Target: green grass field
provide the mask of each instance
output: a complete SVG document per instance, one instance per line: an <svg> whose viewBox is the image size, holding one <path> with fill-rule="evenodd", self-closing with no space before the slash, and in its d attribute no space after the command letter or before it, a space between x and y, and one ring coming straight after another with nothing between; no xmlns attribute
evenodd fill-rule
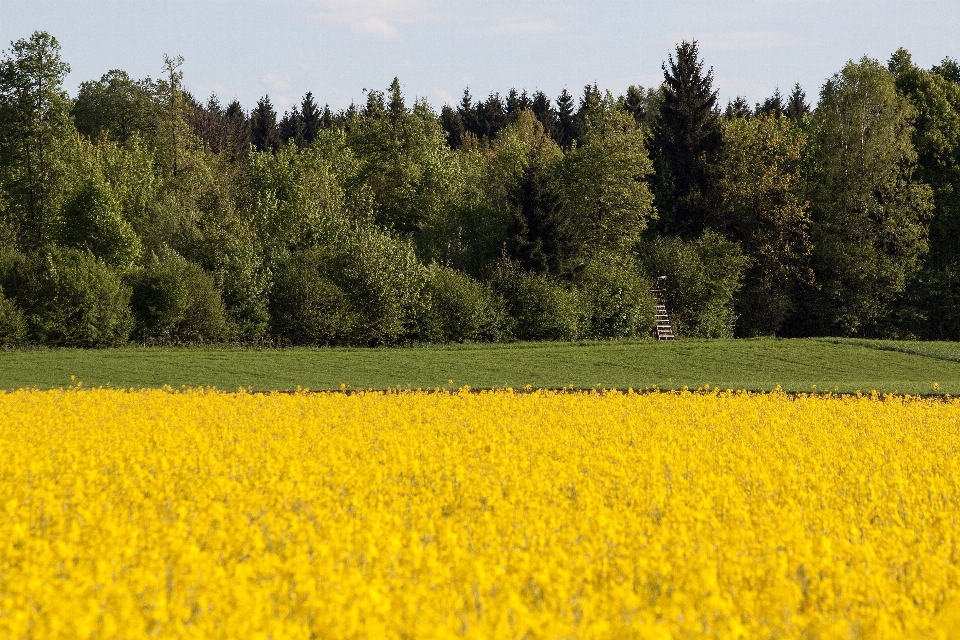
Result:
<svg viewBox="0 0 960 640"><path fill-rule="evenodd" d="M642 341L571 343L526 343L503 345L469 345L384 349L310 349L260 350L233 348L128 348L109 350L37 350L0 352L0 388L9 390L26 387L54 388L71 386L71 375L84 386L141 387L211 386L229 391L242 387L255 390L338 389L342 383L349 389L418 388L454 387L493 388L531 386L535 388L590 387L649 389L699 388L707 384L725 389L771 390L778 385L788 391L887 392L960 395L960 344L828 339L757 339L749 340L685 340L664 343Z"/></svg>

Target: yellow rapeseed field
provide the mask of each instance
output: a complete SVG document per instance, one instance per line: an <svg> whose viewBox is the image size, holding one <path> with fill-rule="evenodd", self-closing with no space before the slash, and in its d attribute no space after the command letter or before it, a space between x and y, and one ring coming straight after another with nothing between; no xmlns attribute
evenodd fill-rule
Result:
<svg viewBox="0 0 960 640"><path fill-rule="evenodd" d="M558 392L271 394L73 389L0 393L0 638L212 637L223 638L943 638L960 637L960 403L895 397L790 397L785 394Z"/></svg>

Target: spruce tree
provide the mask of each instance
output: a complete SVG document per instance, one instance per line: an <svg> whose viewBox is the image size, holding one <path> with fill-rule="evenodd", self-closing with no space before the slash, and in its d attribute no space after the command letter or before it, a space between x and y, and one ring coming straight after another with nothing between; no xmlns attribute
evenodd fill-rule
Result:
<svg viewBox="0 0 960 640"><path fill-rule="evenodd" d="M224 114L224 118L226 122L226 147L234 161L246 156L251 142L251 124L242 106L238 100L234 99L227 107Z"/></svg>
<svg viewBox="0 0 960 640"><path fill-rule="evenodd" d="M312 92L308 91L302 100L301 105L300 114L302 122L302 133L304 145L308 145L314 141L322 127L321 117L321 113L317 105L314 100Z"/></svg>
<svg viewBox="0 0 960 640"><path fill-rule="evenodd" d="M765 99L763 103L757 103L755 109L755 116L768 115L778 117L785 114L785 108L782 95L777 87L773 95Z"/></svg>
<svg viewBox="0 0 960 640"><path fill-rule="evenodd" d="M490 140L494 139L497 135L507 124L507 118L506 109L499 93L491 92L486 101L477 105L478 137L485 137Z"/></svg>
<svg viewBox="0 0 960 640"><path fill-rule="evenodd" d="M724 114L726 119L731 120L739 118L748 119L752 117L753 113L749 105L749 104L743 96L737 96L733 101L729 101Z"/></svg>
<svg viewBox="0 0 960 640"><path fill-rule="evenodd" d="M662 68L664 73L663 98L658 121L654 129L651 152L655 163L654 192L659 213L661 231L687 238L696 238L706 229L713 208L711 201L714 195L715 167L722 149L722 136L717 108L717 91L713 89L713 70L704 73L697 42L683 42L676 47L676 59L671 55Z"/></svg>
<svg viewBox="0 0 960 640"><path fill-rule="evenodd" d="M585 85L582 97L581 97L578 110L575 116L575 140L579 142L586 133L588 117L598 109L602 98L602 97L595 82L593 85Z"/></svg>
<svg viewBox="0 0 960 640"><path fill-rule="evenodd" d="M277 129L277 115L268 94L258 101L256 108L251 113L251 142L258 151L276 151L281 144Z"/></svg>
<svg viewBox="0 0 960 640"><path fill-rule="evenodd" d="M646 101L643 87L630 84L622 101L624 110L631 114L638 123L644 122L646 115Z"/></svg>
<svg viewBox="0 0 960 640"><path fill-rule="evenodd" d="M557 132L555 136L555 140L562 148L569 148L576 136L575 125L574 98L565 87L556 101Z"/></svg>
<svg viewBox="0 0 960 640"><path fill-rule="evenodd" d="M465 131L471 133L480 138L476 109L473 103L469 87L465 87L460 104L457 108L457 113L463 125Z"/></svg>
<svg viewBox="0 0 960 640"><path fill-rule="evenodd" d="M805 116L810 114L810 106L806 101L806 95L803 89L799 83L795 83L793 90L788 98L784 112L787 118L794 120L800 120Z"/></svg>
<svg viewBox="0 0 960 640"><path fill-rule="evenodd" d="M462 144L463 138L465 131L462 119L457 111L449 105L444 105L440 114L440 122L447 136L448 145L453 149L458 149Z"/></svg>
<svg viewBox="0 0 960 640"><path fill-rule="evenodd" d="M395 76L388 90L389 94L389 99L388 110L391 120L395 123L404 115L407 113L405 102L401 90L399 80Z"/></svg>
<svg viewBox="0 0 960 640"><path fill-rule="evenodd" d="M295 107L288 112L286 112L278 125L278 134L282 144L286 144L292 141L298 147L304 147L303 132L303 122L300 114Z"/></svg>
<svg viewBox="0 0 960 640"><path fill-rule="evenodd" d="M549 97L541 91L536 91L531 102L531 109L536 117L543 127L546 134L557 142L557 118L556 113L552 107Z"/></svg>

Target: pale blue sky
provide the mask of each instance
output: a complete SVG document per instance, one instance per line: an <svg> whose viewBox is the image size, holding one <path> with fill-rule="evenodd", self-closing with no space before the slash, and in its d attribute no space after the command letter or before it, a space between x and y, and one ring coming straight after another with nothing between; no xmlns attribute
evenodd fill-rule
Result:
<svg viewBox="0 0 960 640"><path fill-rule="evenodd" d="M779 87L785 92L798 80L813 101L822 83L848 60L866 55L884 60L900 46L906 47L920 66L929 67L947 56L960 58L960 0L728 0L720 3L701 0L645 1L497 0L0 0L0 49L36 30L47 30L61 41L64 59L73 66L66 87L74 95L80 82L120 67L135 77L160 76L163 53L184 55L185 85L201 99L216 91L224 102L236 97L248 108L267 92L281 112L309 90L334 109L364 101L364 88L383 89L398 75L407 96L425 97L438 109L444 102L457 102L466 84L476 98L513 87L542 90L554 98L565 85L578 96L584 84L593 83L618 95L630 84L657 85L662 80L661 63L680 39L698 38L706 65L714 67L721 102L742 94L753 104Z"/></svg>

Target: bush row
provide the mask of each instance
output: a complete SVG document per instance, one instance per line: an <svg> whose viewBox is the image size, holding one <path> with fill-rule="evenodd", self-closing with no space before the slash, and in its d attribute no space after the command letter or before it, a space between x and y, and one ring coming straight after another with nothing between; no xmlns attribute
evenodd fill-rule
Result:
<svg viewBox="0 0 960 640"><path fill-rule="evenodd" d="M708 237L694 243L654 242L634 259L618 255L598 255L576 273L563 278L523 270L505 258L482 281L445 265L420 263L411 245L370 229L340 243L294 251L279 262L268 297L269 321L260 342L283 346L383 345L487 341L607 339L650 336L655 321L646 271L661 270L679 285L667 303L675 305L674 322L681 335L711 337L730 335L735 320L729 303L743 264L720 239ZM214 276L178 254L151 257L122 272L88 250L53 245L28 257L11 251L0 253L0 346L35 344L59 347L110 347L133 342L144 345L249 342L227 308Z"/></svg>

